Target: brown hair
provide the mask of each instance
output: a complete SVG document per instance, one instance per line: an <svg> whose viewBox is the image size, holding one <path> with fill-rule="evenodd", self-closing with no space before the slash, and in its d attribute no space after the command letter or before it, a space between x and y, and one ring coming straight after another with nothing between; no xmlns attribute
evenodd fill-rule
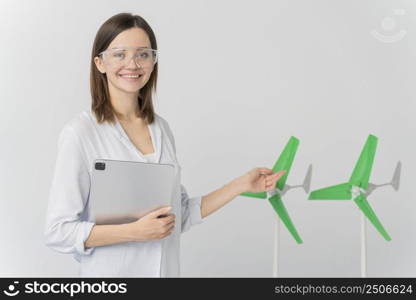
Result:
<svg viewBox="0 0 416 300"><path fill-rule="evenodd" d="M100 72L97 68L94 61L94 57L98 56L100 52L106 50L109 45L117 35L125 30L135 27L143 29L147 34L150 40L152 49L157 49L156 37L150 26L142 17L128 13L120 13L113 16L103 23L97 33L93 45L91 59L90 88L92 99L91 107L99 123L106 121L113 123L115 122L115 111L111 103L108 87L107 75ZM156 91L158 68L158 62L154 66L152 73L147 83L140 90L138 98L138 109L136 112L136 116L140 117L150 124L154 122L154 110L152 100L152 93Z"/></svg>

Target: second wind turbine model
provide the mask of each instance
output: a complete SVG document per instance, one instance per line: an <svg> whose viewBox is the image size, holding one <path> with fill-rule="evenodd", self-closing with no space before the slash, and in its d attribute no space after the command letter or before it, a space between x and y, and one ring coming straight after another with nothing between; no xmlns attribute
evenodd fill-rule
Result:
<svg viewBox="0 0 416 300"><path fill-rule="evenodd" d="M361 262L362 266L361 269L362 277L365 277L366 271L366 242L365 221L364 216L371 222L376 229L386 241L390 241L391 237L387 232L368 202L367 198L373 191L379 187L387 185L391 185L395 190L399 189L401 166L401 161L398 162L391 181L383 184L374 184L369 182L371 172L375 155L378 140L376 136L370 134L364 146L350 178L348 182L339 184L316 190L311 192L308 200L353 200L358 207L363 212L361 235L362 235Z"/></svg>

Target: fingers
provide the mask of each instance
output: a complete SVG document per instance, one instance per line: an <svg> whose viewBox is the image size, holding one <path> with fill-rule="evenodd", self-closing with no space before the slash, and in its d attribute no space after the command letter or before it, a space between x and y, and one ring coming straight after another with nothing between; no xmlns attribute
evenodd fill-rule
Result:
<svg viewBox="0 0 416 300"><path fill-rule="evenodd" d="M267 184L278 181L285 173L286 171L284 170L282 170L278 172L273 174L266 177L266 184Z"/></svg>
<svg viewBox="0 0 416 300"><path fill-rule="evenodd" d="M147 214L148 217L152 217L155 218L159 217L168 213L172 208L171 206L166 206L161 208L160 208L153 211Z"/></svg>
<svg viewBox="0 0 416 300"><path fill-rule="evenodd" d="M276 185L277 179L275 180L267 180L265 183L266 189L273 187Z"/></svg>
<svg viewBox="0 0 416 300"><path fill-rule="evenodd" d="M167 230L172 230L175 226L175 220L172 220L172 221L166 224L165 227Z"/></svg>
<svg viewBox="0 0 416 300"><path fill-rule="evenodd" d="M170 224L175 222L176 216L173 214L171 214L165 217L161 218L162 222L164 222L165 227L166 226Z"/></svg>
<svg viewBox="0 0 416 300"><path fill-rule="evenodd" d="M175 220L176 218L175 214L170 214L164 217L159 218L158 221L161 227L162 227L166 230L169 227L175 224Z"/></svg>
<svg viewBox="0 0 416 300"><path fill-rule="evenodd" d="M273 180L276 179L278 180L279 179L287 172L284 170L282 170L272 175Z"/></svg>
<svg viewBox="0 0 416 300"><path fill-rule="evenodd" d="M284 175L286 171L282 170L272 175L267 176L265 180L265 187L266 191L270 191L276 186L276 182Z"/></svg>
<svg viewBox="0 0 416 300"><path fill-rule="evenodd" d="M163 238L171 234L175 229L175 220L173 219L174 220L168 223L163 227L164 233L163 233L161 238Z"/></svg>
<svg viewBox="0 0 416 300"><path fill-rule="evenodd" d="M257 169L260 173L260 174L264 175L268 175L268 176L272 175L273 176L277 176L279 174L280 176L278 177L280 177L287 171L283 170L278 171L280 172L274 173L272 169L266 168L257 168Z"/></svg>
<svg viewBox="0 0 416 300"><path fill-rule="evenodd" d="M157 218L158 225L158 227L157 231L158 231L157 239L162 239L166 237L172 233L175 229L175 216L174 214L170 214L166 216L158 219Z"/></svg>
<svg viewBox="0 0 416 300"><path fill-rule="evenodd" d="M267 168L257 168L257 169L260 173L261 174L268 175L273 174L273 171L271 169Z"/></svg>
<svg viewBox="0 0 416 300"><path fill-rule="evenodd" d="M163 234L162 234L160 238L162 239L170 235L174 230L174 226L173 228L167 231Z"/></svg>

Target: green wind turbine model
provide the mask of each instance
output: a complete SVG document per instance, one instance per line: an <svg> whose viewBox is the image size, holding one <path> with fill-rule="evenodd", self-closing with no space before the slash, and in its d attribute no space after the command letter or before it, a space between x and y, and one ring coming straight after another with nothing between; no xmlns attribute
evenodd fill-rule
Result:
<svg viewBox="0 0 416 300"><path fill-rule="evenodd" d="M258 193L243 193L240 195L244 196L265 199L267 198L279 217L283 222L290 233L297 243L300 244L303 242L294 225L282 201L282 196L290 189L300 187L304 189L307 194L309 192L312 170L312 165L309 166L306 176L302 185L291 186L286 183L299 143L298 139L292 136L289 140L281 154L272 169L274 173L276 173L281 170L286 170L285 174L276 182L276 186L273 191ZM276 219L275 243L274 260L274 274L277 278L278 267L277 269L278 259L279 224L279 219Z"/></svg>
<svg viewBox="0 0 416 300"><path fill-rule="evenodd" d="M383 226L368 202L367 198L373 191L379 187L387 185L391 185L395 190L399 189L401 166L401 161L397 163L391 182L380 184L373 184L369 182L377 145L377 136L369 135L351 176L348 182L335 185L313 191L309 194L309 200L353 200L362 212L361 227L361 271L362 277L366 277L366 239L365 220L364 215L373 224L376 229L386 241L390 241L391 238Z"/></svg>

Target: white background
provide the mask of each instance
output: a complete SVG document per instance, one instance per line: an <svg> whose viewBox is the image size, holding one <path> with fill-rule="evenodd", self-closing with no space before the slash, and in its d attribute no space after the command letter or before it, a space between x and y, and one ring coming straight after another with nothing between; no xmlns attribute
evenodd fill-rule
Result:
<svg viewBox="0 0 416 300"><path fill-rule="evenodd" d="M287 184L302 183L309 162L314 164L312 189L347 181L369 132L379 137L379 141L371 181L377 183L389 181L397 160L403 161L402 183L397 193L390 186L377 190L369 197L369 201L393 240L387 243L370 224L368 228L368 277L416 276L416 206L414 177L415 171L415 79L416 72L415 3L411 1L332 1L328 0L280 1L24 1L0 1L0 67L0 221L0 276L76 276L78 266L72 256L56 253L45 246L42 236L49 189L56 156L57 138L63 124L90 105L89 82L89 62L93 40L99 27L106 19L119 12L132 12L145 18L155 31L160 51L158 92L155 101L156 112L168 121L175 134L179 160L183 169L182 181L190 195L205 195L255 167L272 167L290 136L296 136L301 141ZM267 200L239 197L182 236L182 276L221 277L235 276L252 277L267 277L272 275L274 212ZM297 245L283 226L281 232L280 276L288 277L360 277L360 212L352 201L308 201L306 193L298 189L289 192L283 200L305 244ZM386 38L373 36L374 30Z"/></svg>

